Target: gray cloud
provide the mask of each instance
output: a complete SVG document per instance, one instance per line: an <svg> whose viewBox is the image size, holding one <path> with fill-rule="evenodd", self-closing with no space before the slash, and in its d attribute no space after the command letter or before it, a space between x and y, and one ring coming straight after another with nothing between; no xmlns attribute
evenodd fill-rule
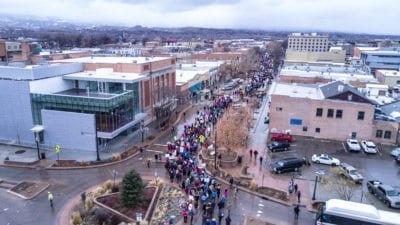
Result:
<svg viewBox="0 0 400 225"><path fill-rule="evenodd" d="M77 22L84 22L110 24L156 26L176 27L187 26L196 26L221 28L284 29L329 30L338 31L395 34L400 34L400 28L397 23L400 19L400 14L397 9L400 5L400 1L396 0L271 0L60 0L56 1L52 0L2 0L0 13L14 13L20 15L30 15L48 17L57 17Z"/></svg>

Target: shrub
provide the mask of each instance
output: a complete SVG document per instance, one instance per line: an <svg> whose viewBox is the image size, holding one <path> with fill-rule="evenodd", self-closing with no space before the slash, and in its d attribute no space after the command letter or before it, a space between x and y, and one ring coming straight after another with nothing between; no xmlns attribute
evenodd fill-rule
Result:
<svg viewBox="0 0 400 225"><path fill-rule="evenodd" d="M85 209L88 210L92 209L94 205L93 198L89 197L90 198L86 198L85 203Z"/></svg>
<svg viewBox="0 0 400 225"><path fill-rule="evenodd" d="M89 162L85 161L80 161L79 164L81 166L89 166Z"/></svg>
<svg viewBox="0 0 400 225"><path fill-rule="evenodd" d="M255 180L254 179L252 180L251 181L249 185L249 189L253 191L255 191L256 190L258 186Z"/></svg>
<svg viewBox="0 0 400 225"><path fill-rule="evenodd" d="M114 153L112 156L112 161L120 161L121 159L121 154L119 153Z"/></svg>
<svg viewBox="0 0 400 225"><path fill-rule="evenodd" d="M93 190L92 194L94 198L95 198L104 194L105 192L106 194L106 190L102 187L98 187L94 190Z"/></svg>
<svg viewBox="0 0 400 225"><path fill-rule="evenodd" d="M136 206L139 205L142 199L144 191L144 186L145 186L141 177L135 170L132 170L125 175L121 184L120 191L120 199L121 203L124 207L131 208Z"/></svg>
<svg viewBox="0 0 400 225"><path fill-rule="evenodd" d="M77 225L81 224L82 220L81 216L79 212L80 211L74 211L71 216L70 224L71 223L73 225Z"/></svg>
<svg viewBox="0 0 400 225"><path fill-rule="evenodd" d="M113 185L113 181L109 180L107 180L102 186L103 189L107 191L112 189Z"/></svg>

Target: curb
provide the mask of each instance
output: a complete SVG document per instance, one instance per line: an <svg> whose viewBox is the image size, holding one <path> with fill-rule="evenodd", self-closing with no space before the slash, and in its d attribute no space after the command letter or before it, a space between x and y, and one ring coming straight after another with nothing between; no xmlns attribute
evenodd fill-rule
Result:
<svg viewBox="0 0 400 225"><path fill-rule="evenodd" d="M96 198L94 198L94 203L99 206L104 208L113 213L121 217L122 217L130 222L136 223L137 221L133 218L129 217L126 215L100 202L97 200L101 197L105 197L118 194L120 193L109 193L111 194L107 194L99 196ZM150 203L150 207L147 209L143 219L145 221L149 219L149 210L153 205L155 201L155 199L159 190L159 189L156 185L155 188L155 192ZM155 186L150 186L153 187Z"/></svg>
<svg viewBox="0 0 400 225"><path fill-rule="evenodd" d="M47 182L46 184L43 188L38 191L32 196L28 198L24 196L13 191L10 190L12 189L8 189L7 192L21 198L25 200L29 200L34 198L50 186L49 182L48 184ZM22 183L24 182L20 182L20 183L16 185L16 186Z"/></svg>

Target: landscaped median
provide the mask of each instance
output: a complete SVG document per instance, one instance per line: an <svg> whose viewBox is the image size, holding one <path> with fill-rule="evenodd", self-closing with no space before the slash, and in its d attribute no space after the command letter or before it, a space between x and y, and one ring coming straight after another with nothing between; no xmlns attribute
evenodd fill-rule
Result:
<svg viewBox="0 0 400 225"><path fill-rule="evenodd" d="M144 181L136 171L132 170L125 175L122 181L119 181L115 183L110 180L96 187L92 188L90 192L81 195L81 202L75 201L75 206L68 209L70 217L70 225L91 224L112 224L135 223L137 220L142 221L141 224L148 224L152 216L163 186L163 183L158 178L157 181L147 180L146 177Z"/></svg>
<svg viewBox="0 0 400 225"><path fill-rule="evenodd" d="M16 185L8 190L8 192L19 197L24 199L27 200L31 199L35 197L47 188L49 187L49 184L48 183L38 182L32 182L25 181L21 182Z"/></svg>

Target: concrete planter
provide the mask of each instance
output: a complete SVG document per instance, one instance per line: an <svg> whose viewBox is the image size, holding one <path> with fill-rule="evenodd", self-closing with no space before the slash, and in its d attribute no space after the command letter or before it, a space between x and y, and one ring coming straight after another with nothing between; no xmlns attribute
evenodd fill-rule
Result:
<svg viewBox="0 0 400 225"><path fill-rule="evenodd" d="M118 211L113 209L102 203L98 201L99 198L103 198L108 196L119 195L119 192L115 192L117 193L113 193L100 196L94 199L94 203L98 206L103 208L120 217L129 222L136 223L136 220ZM153 206L156 202L159 190L160 189L156 186L150 186L156 188L151 201L147 209L144 218L142 219L146 221L150 220L152 212L152 210L150 210L155 208Z"/></svg>

